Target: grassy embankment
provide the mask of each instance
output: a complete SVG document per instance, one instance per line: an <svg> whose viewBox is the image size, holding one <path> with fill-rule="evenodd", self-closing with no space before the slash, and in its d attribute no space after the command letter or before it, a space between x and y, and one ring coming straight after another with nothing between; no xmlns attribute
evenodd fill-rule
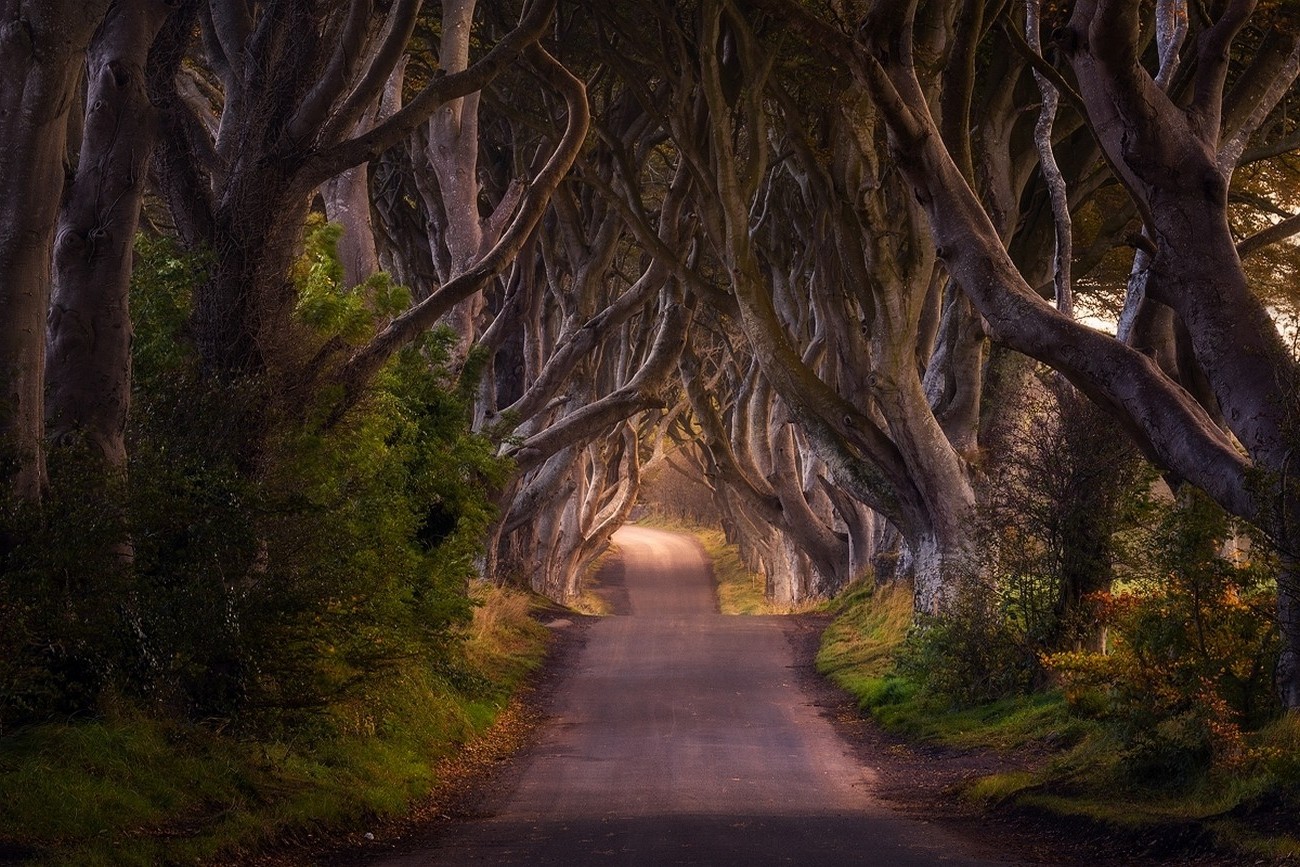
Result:
<svg viewBox="0 0 1300 867"><path fill-rule="evenodd" d="M988 807L1011 807L1068 818L1122 833L1208 842L1258 864L1274 858L1300 860L1295 817L1300 814L1300 717L1283 718L1248 736L1242 760L1231 767L1189 769L1179 780L1136 778L1125 762L1124 748L1101 719L1073 712L1061 693L1053 691L956 709L896 672L894 660L911 624L911 598L905 589L865 587L850 591L835 604L839 615L825 632L817 663L819 671L857 698L861 708L876 718L885 728L913 739L960 748L989 748L1006 752L1029 748L1045 756L1028 770L1016 770L975 780L962 791L963 797Z"/></svg>
<svg viewBox="0 0 1300 867"><path fill-rule="evenodd" d="M402 815L439 785L437 763L492 724L514 690L544 657L548 631L529 615L535 602L523 594L483 588L463 645L463 661L441 674L413 664L360 699L328 708L315 735L281 740L236 738L213 727L167 721L124 710L101 719L39 726L0 738L0 862L16 857L37 864L105 865L120 864L233 863L264 847L357 826L370 819Z"/></svg>

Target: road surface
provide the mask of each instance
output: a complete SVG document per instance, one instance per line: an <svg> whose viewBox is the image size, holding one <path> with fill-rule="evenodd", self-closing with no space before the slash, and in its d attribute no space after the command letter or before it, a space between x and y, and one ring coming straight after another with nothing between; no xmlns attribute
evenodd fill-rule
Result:
<svg viewBox="0 0 1300 867"><path fill-rule="evenodd" d="M524 762L516 784L491 818L456 825L428 848L374 862L389 867L425 865L807 865L897 866L1014 864L961 854L965 845L933 825L896 815L872 798L872 772L862 767L797 684L786 618L720 616L706 560L686 536L627 526L615 535L624 568L608 587L617 613L592 625L574 668L556 694L552 721Z"/></svg>

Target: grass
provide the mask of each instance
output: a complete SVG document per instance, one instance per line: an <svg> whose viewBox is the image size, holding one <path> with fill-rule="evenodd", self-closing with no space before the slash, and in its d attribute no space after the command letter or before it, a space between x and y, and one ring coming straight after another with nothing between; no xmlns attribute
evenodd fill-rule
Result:
<svg viewBox="0 0 1300 867"><path fill-rule="evenodd" d="M611 542L605 551L589 565L578 583L579 592L577 597L568 602L568 606L579 613L594 616L608 616L612 611L612 605L598 592L598 588L593 586L597 575L610 558L618 556L619 550L617 545Z"/></svg>
<svg viewBox="0 0 1300 867"><path fill-rule="evenodd" d="M775 602L767 598L764 577L748 568L743 561L738 548L726 540L725 534L720 528L705 526L653 513L637 521L639 525L690 535L698 541L711 562L720 612L729 615L781 615L814 611L821 607L821 602L813 601L791 605Z"/></svg>
<svg viewBox="0 0 1300 867"><path fill-rule="evenodd" d="M913 609L910 589L902 585L887 585L877 588L867 584L860 584L850 589L835 602L837 617L825 631L816 661L817 670L842 688L856 696L865 708L878 702L892 671L894 652L906 636L912 620Z"/></svg>
<svg viewBox="0 0 1300 867"><path fill-rule="evenodd" d="M411 665L367 691L366 696L331 707L315 736L281 740L237 738L204 726L160 719L127 709L98 720L38 726L0 740L0 855L16 853L36 864L115 865L171 864L239 860L268 845L356 825L370 817L399 816L436 785L435 764L491 724L513 689L544 656L546 630L530 616L530 598L514 592L478 587L479 604L465 638L465 671L454 676Z"/></svg>
<svg viewBox="0 0 1300 867"><path fill-rule="evenodd" d="M1074 713L1059 692L1049 691L961 708L927 693L922 686L896 673L894 659L908 633L913 613L907 587L855 587L835 602L837 617L824 633L816 664L819 671L856 698L860 707L888 729L912 739L964 749L990 749L1008 753L1029 748L1038 759L1028 766L970 780L960 792L964 798L989 808L1011 806L1095 824L1121 833L1187 839L1188 828L1253 864L1300 858L1300 718L1285 716L1248 737L1246 758L1234 767L1202 769L1179 781L1138 779L1122 765L1124 747L1100 720Z"/></svg>
<svg viewBox="0 0 1300 867"><path fill-rule="evenodd" d="M894 656L910 630L913 614L911 591L905 584L859 585L837 600L838 616L825 631L816 661L817 670L857 699L860 708L876 717L886 728L913 738L961 747L994 747L1007 750L1040 740L1058 741L1077 739L1078 734L1060 695L1051 693L1001 701L970 708L955 709L925 693L915 682L894 673Z"/></svg>
<svg viewBox="0 0 1300 867"><path fill-rule="evenodd" d="M1033 771L1012 771L976 780L962 792L966 798L989 805L1005 803L1065 818L1081 820L1132 835L1185 835L1210 840L1220 849L1261 863L1300 855L1296 818L1300 800L1300 778L1293 769L1300 756L1272 752L1264 745L1293 742L1300 725L1296 719L1281 719L1252 737L1255 758L1235 767L1208 769L1181 781L1139 780L1125 773L1120 758L1122 747L1098 725L1079 722L1083 735L1072 747L1061 747L1043 766Z"/></svg>

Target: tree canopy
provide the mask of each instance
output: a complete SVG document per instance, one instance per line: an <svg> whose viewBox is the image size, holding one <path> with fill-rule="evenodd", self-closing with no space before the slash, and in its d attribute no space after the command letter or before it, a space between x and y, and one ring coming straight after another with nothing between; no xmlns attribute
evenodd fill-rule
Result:
<svg viewBox="0 0 1300 867"><path fill-rule="evenodd" d="M0 609L8 623L1 723L93 701L104 689L164 693L200 714L311 703L381 658L440 653L473 574L567 599L636 505L644 473L672 461L689 463L733 542L781 600L831 595L859 580L910 580L923 615L960 617L969 586L999 582L1010 527L1040 527L1051 576L1033 633L1047 651L1086 639L1074 626L1087 598L1115 585L1117 538L1158 475L1181 502L1193 487L1260 534L1253 556L1273 569L1280 703L1300 708L1300 500L1296 479L1297 119L1300 15L1294 2L1133 0L651 0L634 4L391 0L63 0L10 3L0 47L0 270L3 469L7 488ZM93 565L56 591L72 534L89 525L75 555ZM187 638L173 628L177 617L209 623ZM193 682L194 668L223 672L214 682ZM322 661L343 641L347 663Z"/></svg>

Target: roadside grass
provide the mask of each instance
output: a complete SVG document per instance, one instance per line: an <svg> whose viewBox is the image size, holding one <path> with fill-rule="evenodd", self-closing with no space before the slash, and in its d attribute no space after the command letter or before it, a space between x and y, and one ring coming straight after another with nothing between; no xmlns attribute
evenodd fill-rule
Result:
<svg viewBox="0 0 1300 867"><path fill-rule="evenodd" d="M893 659L909 630L912 612L909 589L904 586L855 587L833 603L837 616L824 632L816 664L819 672L844 689L886 729L910 739L962 749L990 749L1006 753L1029 750L1034 758L1028 765L964 782L960 796L985 808L1014 808L1089 823L1135 837L1167 834L1171 839L1186 837L1189 831L1253 863L1289 862L1300 854L1300 716L1283 717L1247 737L1241 760L1229 767L1190 769L1178 780L1139 778L1124 766L1124 748L1098 719L1073 712L1059 691L1048 691L967 707L956 707L927 693L922 686L896 673Z"/></svg>
<svg viewBox="0 0 1300 867"><path fill-rule="evenodd" d="M598 592L599 584L595 579L608 560L619 555L618 546L610 541L608 548L595 560L588 567L578 583L579 595L568 602L568 607L579 613L599 617L607 616L612 613L613 607L607 599Z"/></svg>
<svg viewBox="0 0 1300 867"><path fill-rule="evenodd" d="M588 588L581 591L577 598L569 602L569 607L578 613L601 617L609 615L612 609L609 603L597 593Z"/></svg>
<svg viewBox="0 0 1300 867"><path fill-rule="evenodd" d="M816 601L793 605L779 604L767 599L764 577L752 571L745 565L736 546L728 542L721 528L705 526L652 512L637 521L637 525L690 535L696 538L711 561L720 612L729 615L777 615L812 612L822 609L823 603Z"/></svg>
<svg viewBox="0 0 1300 867"><path fill-rule="evenodd" d="M891 675L894 652L904 639L911 623L913 610L910 589L902 585L873 586L869 584L858 584L832 602L832 610L837 616L824 632L816 663L817 671L857 698L865 710L895 697L893 690L908 690L911 685Z"/></svg>
<svg viewBox="0 0 1300 867"><path fill-rule="evenodd" d="M255 740L235 737L213 728L161 718L122 708L101 719L35 726L0 739L0 859L23 858L34 864L143 865L239 861L267 846L353 827L370 818L400 816L437 784L434 765L491 724L513 690L544 657L547 630L530 616L531 598L513 591L476 587L479 604L465 637L463 670L443 671L411 664L370 687L365 695L329 708L312 736Z"/></svg>

